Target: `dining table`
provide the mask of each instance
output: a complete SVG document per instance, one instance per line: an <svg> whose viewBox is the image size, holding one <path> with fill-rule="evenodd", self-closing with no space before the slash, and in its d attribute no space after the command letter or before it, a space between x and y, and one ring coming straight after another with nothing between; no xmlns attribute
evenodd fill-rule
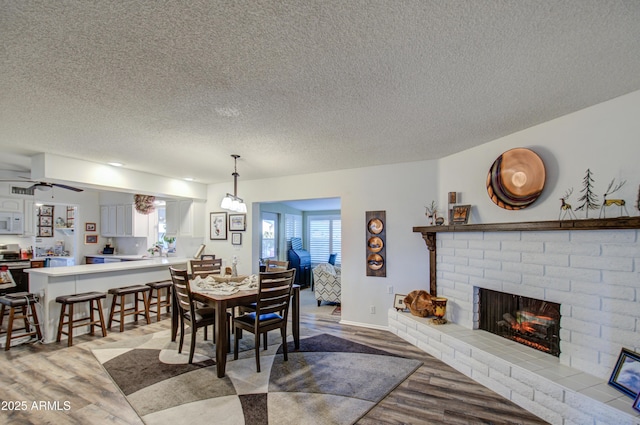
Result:
<svg viewBox="0 0 640 425"><path fill-rule="evenodd" d="M198 290L195 285L191 285L192 295L196 301L215 307L216 313L215 325L216 329L215 336L217 377L221 378L225 376L227 356L230 347L227 346L229 328L227 318L227 309L256 302L258 294L258 289L240 290L232 294L221 295L206 291ZM292 288L292 297L290 307L292 318L292 331L295 349L299 349L300 345L300 285L294 284ZM176 340L179 319L176 308L172 308L172 341Z"/></svg>

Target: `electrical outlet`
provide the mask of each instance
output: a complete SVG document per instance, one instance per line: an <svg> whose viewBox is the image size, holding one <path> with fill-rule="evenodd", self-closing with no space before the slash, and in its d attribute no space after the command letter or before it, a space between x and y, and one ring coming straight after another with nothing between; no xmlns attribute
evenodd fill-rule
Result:
<svg viewBox="0 0 640 425"><path fill-rule="evenodd" d="M387 289L388 290L388 294L393 294L393 286L388 286Z"/></svg>
<svg viewBox="0 0 640 425"><path fill-rule="evenodd" d="M370 306L370 314L375 314L375 306Z"/></svg>

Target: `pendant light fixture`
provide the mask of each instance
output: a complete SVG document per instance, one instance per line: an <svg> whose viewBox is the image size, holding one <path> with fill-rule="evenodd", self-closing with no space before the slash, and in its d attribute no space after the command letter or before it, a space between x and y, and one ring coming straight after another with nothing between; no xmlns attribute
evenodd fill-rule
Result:
<svg viewBox="0 0 640 425"><path fill-rule="evenodd" d="M237 178L240 176L237 172L237 160L241 156L233 153L230 157L234 158L234 171L232 175L234 179L234 190L233 195L229 193L223 198L221 204L221 208L235 212L242 213L246 213L247 209L246 205L243 200L237 196Z"/></svg>

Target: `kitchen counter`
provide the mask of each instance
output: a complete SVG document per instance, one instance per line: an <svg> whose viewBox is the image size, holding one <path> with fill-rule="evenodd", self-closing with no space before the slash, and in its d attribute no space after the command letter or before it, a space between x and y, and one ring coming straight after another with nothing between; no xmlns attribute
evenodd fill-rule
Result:
<svg viewBox="0 0 640 425"><path fill-rule="evenodd" d="M182 257L161 257L150 259L99 264L88 264L55 268L32 268L24 270L29 274L29 291L41 295L43 334L45 343L55 342L60 311L60 304L55 301L57 296L96 291L105 293L112 288L170 280L169 266L186 269L189 259ZM102 301L104 314L107 319L109 314L111 301L110 297ZM78 305L78 315L88 315L88 305ZM88 327L79 327L74 330L74 335L79 335L88 332ZM129 316L127 321L132 321L134 316Z"/></svg>
<svg viewBox="0 0 640 425"><path fill-rule="evenodd" d="M160 257L153 257L146 255L138 254L140 255L130 255L108 254L97 254L95 255L85 255L85 258L93 258L114 259L118 259L124 261L135 261L139 260L156 259Z"/></svg>

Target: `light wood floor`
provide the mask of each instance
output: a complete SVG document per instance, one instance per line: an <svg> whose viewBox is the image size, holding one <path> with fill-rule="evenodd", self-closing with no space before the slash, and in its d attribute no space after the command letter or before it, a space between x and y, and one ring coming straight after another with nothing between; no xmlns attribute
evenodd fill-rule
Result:
<svg viewBox="0 0 640 425"><path fill-rule="evenodd" d="M125 333L110 332L107 338L82 336L74 339L74 346L68 349L65 344L23 344L0 354L0 423L11 424L143 424L140 419L91 353L91 348L112 342L160 331L170 328L170 321L166 319L150 325L127 325ZM419 369L360 420L358 424L542 424L546 423L454 370L450 367L388 332L339 324L339 316L331 316L332 306L324 305L318 309L314 301L306 302L302 301L301 324L303 328L324 332L379 348L396 354L421 360L424 364ZM11 402L17 403L27 411L19 411ZM303 296L310 297L305 289Z"/></svg>

